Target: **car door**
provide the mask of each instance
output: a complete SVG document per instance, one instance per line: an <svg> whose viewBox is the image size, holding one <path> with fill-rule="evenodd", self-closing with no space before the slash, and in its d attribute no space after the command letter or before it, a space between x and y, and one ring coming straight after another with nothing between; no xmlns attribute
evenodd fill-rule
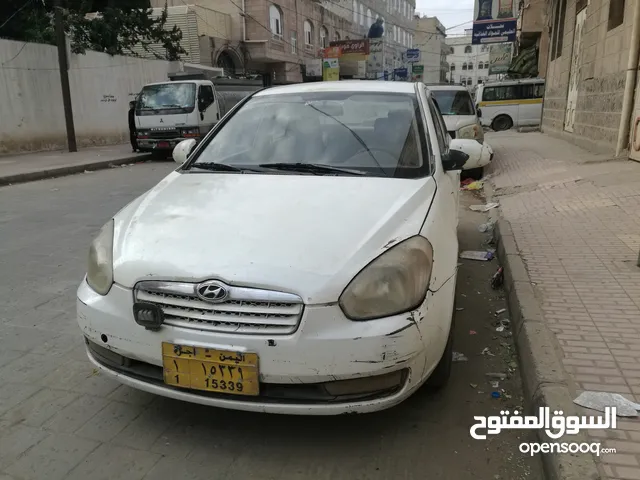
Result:
<svg viewBox="0 0 640 480"><path fill-rule="evenodd" d="M201 134L204 135L216 124L219 119L219 111L215 102L216 100L214 94L212 85L202 85L199 87L198 98L198 107L200 114L200 119L201 121L200 126Z"/></svg>

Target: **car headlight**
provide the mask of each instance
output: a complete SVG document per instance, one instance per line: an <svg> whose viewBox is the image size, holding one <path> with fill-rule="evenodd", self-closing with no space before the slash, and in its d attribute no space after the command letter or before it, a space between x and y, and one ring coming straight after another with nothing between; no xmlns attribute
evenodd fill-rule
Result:
<svg viewBox="0 0 640 480"><path fill-rule="evenodd" d="M87 274L86 277L87 282L92 289L101 295L106 295L109 291L113 283L113 250L114 222L113 219L102 227L99 233L92 243L89 250Z"/></svg>
<svg viewBox="0 0 640 480"><path fill-rule="evenodd" d="M433 249L427 238L415 236L400 243L378 257L357 274L340 296L339 305L346 316L352 320L369 320L403 313L417 308L425 299L429 285L433 262Z"/></svg>
<svg viewBox="0 0 640 480"><path fill-rule="evenodd" d="M456 138L465 139L473 139L477 140L482 143L484 139L484 132L481 126L477 124L473 124L475 125L470 125L463 127L456 132Z"/></svg>

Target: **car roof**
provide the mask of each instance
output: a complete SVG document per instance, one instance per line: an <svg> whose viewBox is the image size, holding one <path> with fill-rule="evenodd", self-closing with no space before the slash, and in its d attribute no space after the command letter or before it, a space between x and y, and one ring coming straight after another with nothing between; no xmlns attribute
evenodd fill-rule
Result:
<svg viewBox="0 0 640 480"><path fill-rule="evenodd" d="M465 86L457 85L426 85L429 90L445 90L460 91L464 91L468 92L468 90Z"/></svg>
<svg viewBox="0 0 640 480"><path fill-rule="evenodd" d="M326 92L360 92L367 93L371 92L376 93L401 93L414 94L416 84L412 82L403 82L367 80L345 80L337 81L312 82L273 87L257 92L254 96L261 96L291 94Z"/></svg>

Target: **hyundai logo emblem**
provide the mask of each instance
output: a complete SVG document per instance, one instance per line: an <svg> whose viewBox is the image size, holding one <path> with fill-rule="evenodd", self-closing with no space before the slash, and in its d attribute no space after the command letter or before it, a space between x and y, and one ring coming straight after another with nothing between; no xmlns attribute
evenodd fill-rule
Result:
<svg viewBox="0 0 640 480"><path fill-rule="evenodd" d="M199 284L196 288L196 292L199 298L205 301L215 303L220 303L226 300L229 294L228 288L221 283L216 281L209 281Z"/></svg>

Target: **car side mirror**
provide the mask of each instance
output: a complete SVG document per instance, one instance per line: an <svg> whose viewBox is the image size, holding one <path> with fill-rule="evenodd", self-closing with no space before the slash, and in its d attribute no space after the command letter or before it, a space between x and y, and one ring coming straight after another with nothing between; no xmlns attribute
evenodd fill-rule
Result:
<svg viewBox="0 0 640 480"><path fill-rule="evenodd" d="M477 114L478 118L481 118L482 116L482 110L479 108L477 108Z"/></svg>
<svg viewBox="0 0 640 480"><path fill-rule="evenodd" d="M490 146L486 143L481 143L473 139L453 139L450 144L450 151L456 151L464 154L466 158L460 169L467 170L484 166L490 163L493 156L493 152Z"/></svg>
<svg viewBox="0 0 640 480"><path fill-rule="evenodd" d="M469 157L467 154L461 151L451 149L443 156L442 161L443 167L445 171L461 170L467 161Z"/></svg>
<svg viewBox="0 0 640 480"><path fill-rule="evenodd" d="M196 144L196 139L186 139L177 144L174 149L172 155L175 162L181 165L185 163Z"/></svg>

